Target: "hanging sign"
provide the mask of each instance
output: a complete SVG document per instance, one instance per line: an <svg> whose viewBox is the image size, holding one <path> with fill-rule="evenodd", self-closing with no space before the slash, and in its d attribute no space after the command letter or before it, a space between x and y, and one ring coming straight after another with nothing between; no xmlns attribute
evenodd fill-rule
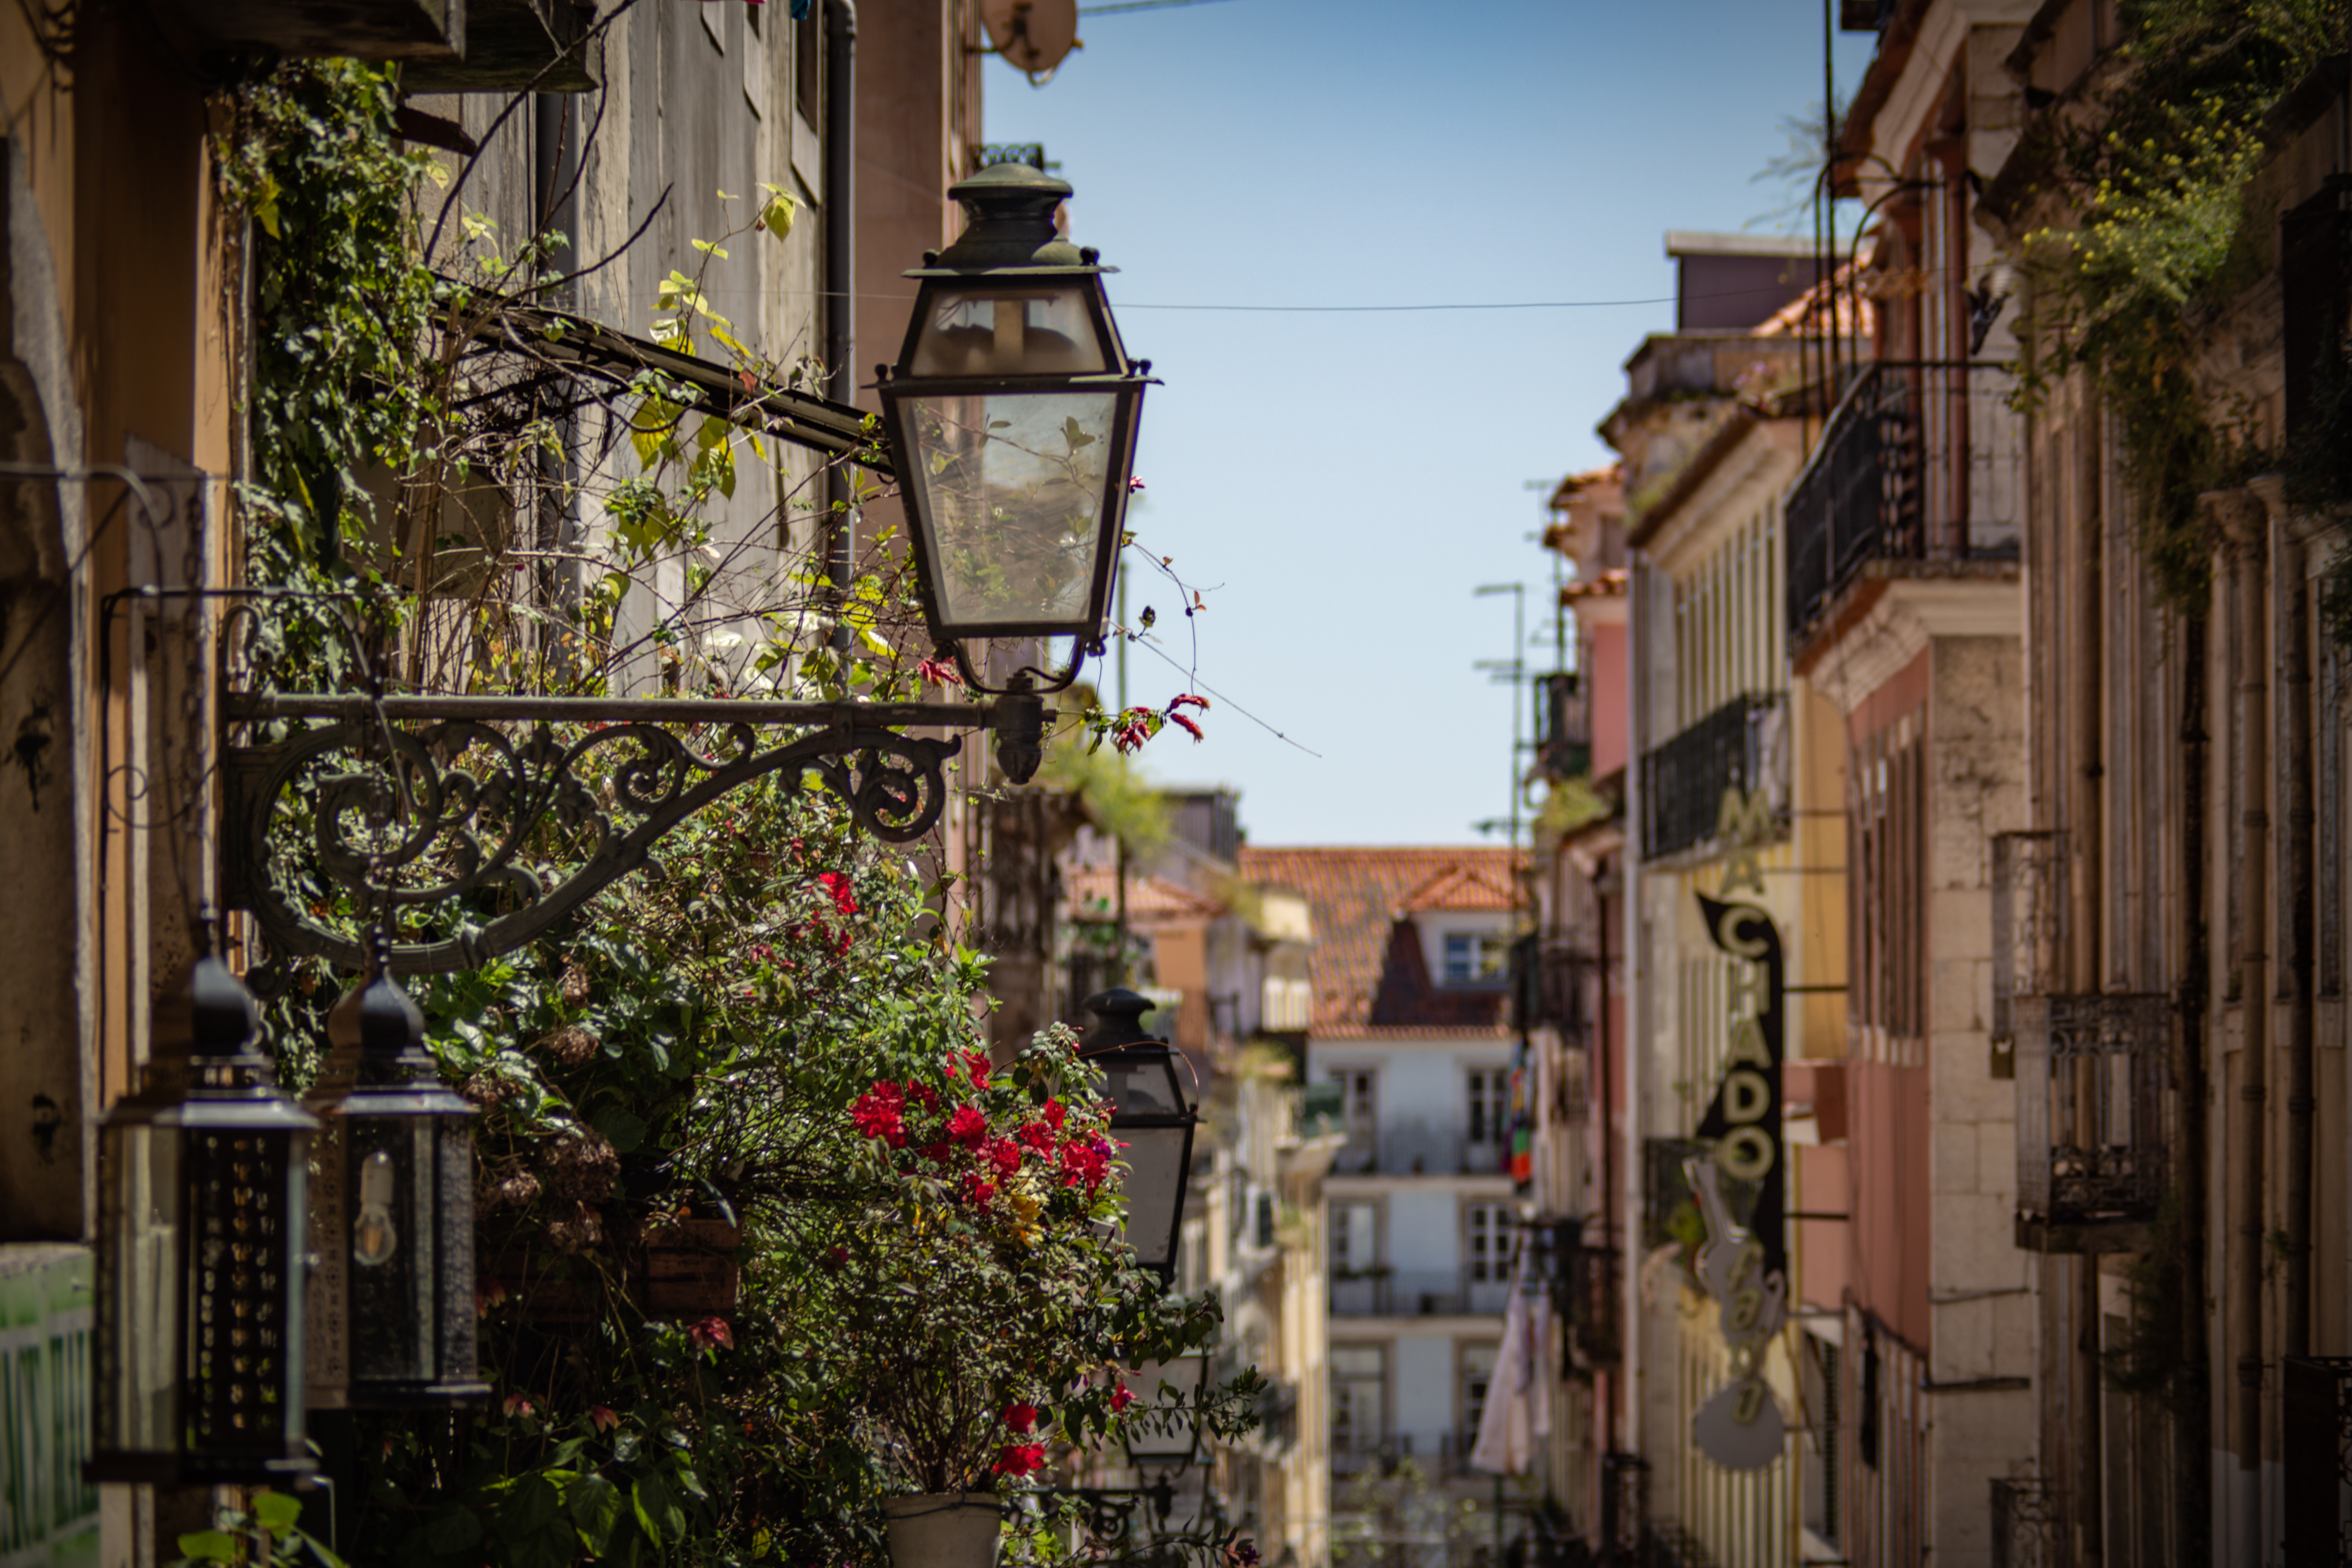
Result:
<svg viewBox="0 0 2352 1568"><path fill-rule="evenodd" d="M1721 1331L1730 1353L1732 1381L1703 1404L1692 1423L1695 1445L1726 1468L1748 1471L1769 1465L1782 1453L1787 1426L1760 1367L1762 1352L1786 1320L1785 1162L1780 1134L1784 974L1780 938L1768 912L1755 904L1697 896L1712 942L1735 961L1730 994L1730 1036L1721 1079L1696 1131L1713 1149L1685 1165L1709 1237L1696 1261L1699 1279L1719 1307ZM1751 849L1732 862L1748 875L1727 874L1726 886L1759 885Z"/></svg>

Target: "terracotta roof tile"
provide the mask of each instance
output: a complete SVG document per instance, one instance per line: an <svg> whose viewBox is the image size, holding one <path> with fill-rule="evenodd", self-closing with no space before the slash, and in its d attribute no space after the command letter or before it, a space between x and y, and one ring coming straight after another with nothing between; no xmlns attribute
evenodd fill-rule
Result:
<svg viewBox="0 0 2352 1568"><path fill-rule="evenodd" d="M1223 912L1224 906L1217 900L1166 880L1130 874L1128 883L1128 912L1130 924L1160 925L1210 920ZM1111 867L1081 867L1065 874L1065 919L1104 921L1117 906L1117 871Z"/></svg>
<svg viewBox="0 0 2352 1568"><path fill-rule="evenodd" d="M1291 888L1308 900L1313 911L1312 981L1315 994L1312 1032L1322 1037L1499 1037L1506 1027L1505 997L1496 991L1446 991L1433 984L1411 915L1413 911L1507 910L1516 858L1510 850L1482 847L1265 847L1244 846L1238 868L1246 879Z"/></svg>

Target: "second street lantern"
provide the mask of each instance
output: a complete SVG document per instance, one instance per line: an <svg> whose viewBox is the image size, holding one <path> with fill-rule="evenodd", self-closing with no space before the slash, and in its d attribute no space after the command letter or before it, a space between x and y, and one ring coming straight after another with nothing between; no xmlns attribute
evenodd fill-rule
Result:
<svg viewBox="0 0 2352 1568"><path fill-rule="evenodd" d="M1085 1005L1099 1020L1082 1041L1081 1055L1106 1076L1105 1092L1112 1106L1111 1133L1122 1145L1129 1173L1124 1187L1128 1205L1122 1233L1143 1266L1158 1271L1164 1282L1174 1279L1196 1116L1186 1100L1181 1075L1185 1069L1170 1043L1145 1033L1139 1021L1153 1003L1133 990L1116 988L1088 998Z"/></svg>
<svg viewBox="0 0 2352 1568"><path fill-rule="evenodd" d="M916 563L933 636L960 653L964 637L1073 638L1065 681L1102 635L1121 536L1148 362L1129 362L1112 319L1095 251L1079 249L1055 232L1055 212L1072 187L1024 163L995 164L951 187L969 221L955 245L908 274L920 282L913 317L898 364L881 368L880 399L912 525Z"/></svg>
<svg viewBox="0 0 2352 1568"><path fill-rule="evenodd" d="M424 1044L422 1014L388 972L388 938L379 930L373 937L373 973L358 1001L356 1081L341 1106L342 1244L346 1250L348 1403L356 1409L451 1406L488 1396L477 1353L471 1105L444 1084Z"/></svg>

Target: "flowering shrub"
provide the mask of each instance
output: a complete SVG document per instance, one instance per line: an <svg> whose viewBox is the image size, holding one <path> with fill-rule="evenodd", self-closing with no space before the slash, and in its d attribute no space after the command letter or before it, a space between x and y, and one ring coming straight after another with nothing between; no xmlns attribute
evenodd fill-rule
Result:
<svg viewBox="0 0 2352 1568"><path fill-rule="evenodd" d="M952 1048L927 1073L874 1079L851 1103L844 1119L859 1141L855 1175L871 1182L866 1198L810 1242L814 1260L794 1320L823 1329L795 1349L846 1395L867 1443L904 1481L926 1492L957 1491L1031 1476L1048 1465L1051 1436L1082 1448L1118 1435L1134 1401L1117 1369L1203 1344L1216 1326L1213 1308L1171 1302L1117 1236L1123 1170L1097 1072L1076 1054L1077 1037L1058 1025L1040 1034L1009 1068L997 1068L981 1049Z"/></svg>

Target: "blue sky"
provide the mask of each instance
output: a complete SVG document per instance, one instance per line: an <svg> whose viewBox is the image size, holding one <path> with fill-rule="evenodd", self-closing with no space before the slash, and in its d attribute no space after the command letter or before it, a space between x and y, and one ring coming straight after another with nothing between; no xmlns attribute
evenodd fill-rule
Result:
<svg viewBox="0 0 2352 1568"><path fill-rule="evenodd" d="M1738 229L1780 198L1749 178L1787 144L1778 121L1820 100L1822 34L1819 0L1218 0L1082 19L1083 47L1042 89L992 60L984 85L989 139L1042 142L1073 186L1072 237L1102 250L1128 345L1166 382L1149 395L1137 470L1148 484L1129 523L1154 555L1168 555L1209 606L1187 624L1171 584L1137 573L1129 612L1151 605L1168 651L1188 665L1187 630L1198 632L1198 686L1222 694L1202 745L1169 730L1144 754L1158 781L1235 786L1253 843L1480 843L1472 824L1507 813L1513 697L1473 664L1511 656L1511 598L1472 596L1478 584L1526 581L1531 666L1549 668L1549 557L1528 537L1544 521L1528 484L1607 460L1593 427L1622 391L1622 363L1645 333L1672 327L1672 306L1379 314L1175 311L1143 305L1301 305L1658 300L1673 289L1661 239L1667 229ZM1188 688L1181 671L1139 652L1129 662L1129 700L1158 703ZM1839 90L1849 94L1868 62L1871 37L1838 38Z"/></svg>

